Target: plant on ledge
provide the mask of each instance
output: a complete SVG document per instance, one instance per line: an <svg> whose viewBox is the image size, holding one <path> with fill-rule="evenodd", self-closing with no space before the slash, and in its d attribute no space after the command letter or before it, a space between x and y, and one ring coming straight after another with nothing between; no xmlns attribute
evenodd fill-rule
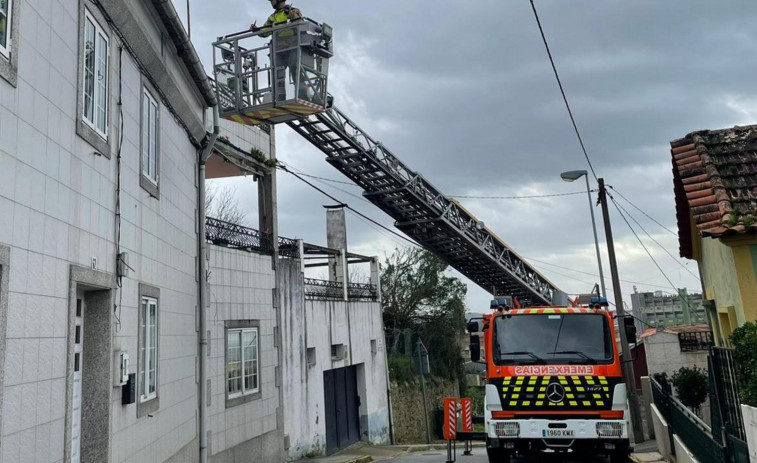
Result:
<svg viewBox="0 0 757 463"><path fill-rule="evenodd" d="M753 322L747 322L742 326L734 330L730 337L730 341L734 349L733 357L736 364L736 372L738 380L740 384L740 395L743 403L757 408L757 325Z"/></svg>

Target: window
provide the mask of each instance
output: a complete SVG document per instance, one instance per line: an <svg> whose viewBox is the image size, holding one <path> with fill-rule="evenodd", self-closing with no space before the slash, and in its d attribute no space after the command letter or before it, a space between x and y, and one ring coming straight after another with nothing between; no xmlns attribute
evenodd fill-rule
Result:
<svg viewBox="0 0 757 463"><path fill-rule="evenodd" d="M9 58L10 54L11 28L12 22L11 23L12 7L13 0L0 0L0 55Z"/></svg>
<svg viewBox="0 0 757 463"><path fill-rule="evenodd" d="M259 351L258 328L244 328L227 330L227 388L228 398L232 398L259 392Z"/></svg>
<svg viewBox="0 0 757 463"><path fill-rule="evenodd" d="M140 368L139 373L140 401L143 402L153 399L157 396L157 319L158 303L157 299L150 297L142 297L141 301L140 326L140 334L142 341L140 347Z"/></svg>
<svg viewBox="0 0 757 463"><path fill-rule="evenodd" d="M83 77L82 81L83 89L83 109L82 115L85 122L102 138L107 140L107 112L109 39L102 28L89 12L85 10L83 54Z"/></svg>
<svg viewBox="0 0 757 463"><path fill-rule="evenodd" d="M155 185L158 183L158 127L159 107L157 101L146 88L143 88L141 125L142 129L141 140L142 160L141 158L142 175Z"/></svg>
<svg viewBox="0 0 757 463"><path fill-rule="evenodd" d="M602 314L565 313L567 314L525 314L509 317L497 317L495 323L495 333L493 349L494 362L499 365L517 365L529 363L569 364L578 362L582 363L605 364L612 363L614 354L613 343L607 318Z"/></svg>

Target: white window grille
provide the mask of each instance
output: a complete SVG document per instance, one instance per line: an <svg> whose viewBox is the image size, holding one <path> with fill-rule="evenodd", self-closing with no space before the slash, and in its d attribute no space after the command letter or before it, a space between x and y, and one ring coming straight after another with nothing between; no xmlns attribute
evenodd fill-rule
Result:
<svg viewBox="0 0 757 463"><path fill-rule="evenodd" d="M140 360L139 383L141 392L139 401L144 402L157 397L157 334L158 303L157 299L147 297L143 297L141 303L141 320L140 333L143 341L140 347Z"/></svg>
<svg viewBox="0 0 757 463"><path fill-rule="evenodd" d="M141 144L142 148L142 174L154 184L157 185L158 181L158 133L159 121L158 123L159 108L158 104L147 89L143 89L141 126L142 126Z"/></svg>
<svg viewBox="0 0 757 463"><path fill-rule="evenodd" d="M258 328L245 328L243 329L228 329L227 334L227 387L228 397L231 398L253 393L259 392L259 351Z"/></svg>
<svg viewBox="0 0 757 463"><path fill-rule="evenodd" d="M10 57L11 40L12 14L12 4L13 0L0 0L0 54L6 58Z"/></svg>
<svg viewBox="0 0 757 463"><path fill-rule="evenodd" d="M98 135L107 140L108 76L109 38L102 28L89 12L85 10L84 40L83 49L84 58L83 63L83 119Z"/></svg>

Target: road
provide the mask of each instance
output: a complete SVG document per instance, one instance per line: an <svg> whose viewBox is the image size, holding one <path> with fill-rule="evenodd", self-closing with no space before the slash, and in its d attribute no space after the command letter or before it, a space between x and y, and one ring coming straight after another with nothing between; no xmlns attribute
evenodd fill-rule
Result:
<svg viewBox="0 0 757 463"><path fill-rule="evenodd" d="M446 451L442 450L432 450L399 456L387 461L394 463L442 463L446 462ZM590 460L584 459L573 459L549 458L541 456L537 458L527 459L523 458L513 459L511 463L540 463L544 462L577 463L606 463L608 459L602 458L595 458ZM474 448L472 456L464 456L462 451L458 446L457 463L488 463L485 448Z"/></svg>

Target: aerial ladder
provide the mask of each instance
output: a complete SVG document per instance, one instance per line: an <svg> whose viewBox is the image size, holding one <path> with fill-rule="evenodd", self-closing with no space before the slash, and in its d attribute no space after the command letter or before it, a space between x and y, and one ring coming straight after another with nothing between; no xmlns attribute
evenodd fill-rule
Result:
<svg viewBox="0 0 757 463"><path fill-rule="evenodd" d="M479 220L456 201L446 196L421 175L407 166L384 145L375 140L334 105L327 89L329 60L333 55L332 27L304 17L297 21L281 23L259 30L242 32L219 38L214 44L213 77L221 118L248 125L285 123L325 154L329 163L363 189L363 196L394 219L396 227L423 247L431 251L491 294L514 296L524 305L568 305L567 295L532 267Z"/></svg>

